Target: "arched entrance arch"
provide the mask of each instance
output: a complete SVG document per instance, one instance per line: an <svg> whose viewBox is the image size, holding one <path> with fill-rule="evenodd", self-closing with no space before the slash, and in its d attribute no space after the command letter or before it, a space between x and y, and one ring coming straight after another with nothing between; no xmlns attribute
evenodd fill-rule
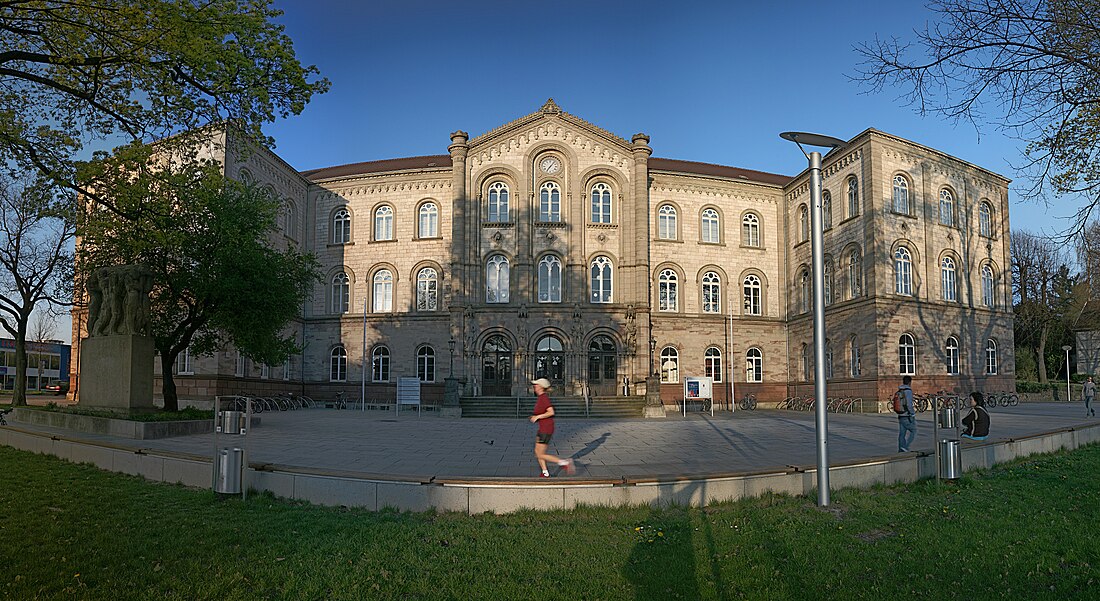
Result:
<svg viewBox="0 0 1100 601"><path fill-rule="evenodd" d="M487 338L482 347L482 394L488 396L511 396L512 390L513 352L511 342L504 335L496 334Z"/></svg>
<svg viewBox="0 0 1100 601"><path fill-rule="evenodd" d="M618 362L617 357L618 351L615 343L609 336L601 334L593 337L588 346L587 357L587 378L591 393L597 396L612 396L618 394L619 386L617 375Z"/></svg>
<svg viewBox="0 0 1100 601"><path fill-rule="evenodd" d="M539 337L535 345L533 361L533 379L548 378L555 387L561 389L564 382L565 368L565 358L562 340L554 334L546 334Z"/></svg>

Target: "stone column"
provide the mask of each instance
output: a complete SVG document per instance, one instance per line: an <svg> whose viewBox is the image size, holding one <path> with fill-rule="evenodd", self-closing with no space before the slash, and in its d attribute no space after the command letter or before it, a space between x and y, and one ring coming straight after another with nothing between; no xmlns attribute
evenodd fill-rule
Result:
<svg viewBox="0 0 1100 601"><path fill-rule="evenodd" d="M649 194L648 159L653 152L648 143L650 138L642 132L632 136L632 152L634 160L633 189L634 203L634 233L627 242L627 250L632 256L635 267L630 279L633 289L633 297L639 301L638 305L646 314L644 333L647 343L639 346L648 350L650 356L645 363L649 364L653 360L652 356L653 350L647 342L653 338L652 323L652 284L650 255L651 237L650 229L652 221ZM664 410L660 397L660 383L659 376L655 376L651 369L646 378L646 396L645 417L665 417Z"/></svg>
<svg viewBox="0 0 1100 601"><path fill-rule="evenodd" d="M449 306L466 304L467 300L466 258L469 244L466 233L469 219L477 217L476 206L472 216L467 214L468 203L466 185L466 159L469 148L467 132L459 130L451 134L452 144L448 147L452 161L452 199L451 222L450 267L449 279L452 298L447 299Z"/></svg>

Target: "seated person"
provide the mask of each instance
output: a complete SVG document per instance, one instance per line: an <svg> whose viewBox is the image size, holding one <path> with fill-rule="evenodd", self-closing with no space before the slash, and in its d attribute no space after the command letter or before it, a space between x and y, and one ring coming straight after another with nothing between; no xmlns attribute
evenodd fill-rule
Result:
<svg viewBox="0 0 1100 601"><path fill-rule="evenodd" d="M965 428L962 437L973 440L985 440L988 435L990 424L990 417L984 405L984 398L981 392L976 391L971 393L969 399L971 408L968 414L961 420Z"/></svg>

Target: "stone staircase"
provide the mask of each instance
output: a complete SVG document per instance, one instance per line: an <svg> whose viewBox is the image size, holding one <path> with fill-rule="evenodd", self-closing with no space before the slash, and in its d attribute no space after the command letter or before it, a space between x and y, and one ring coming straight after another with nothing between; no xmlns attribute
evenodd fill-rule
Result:
<svg viewBox="0 0 1100 601"><path fill-rule="evenodd" d="M529 396L515 397L482 397L461 397L462 417L479 418L526 418L532 414L536 397ZM591 399L588 418L625 418L642 417L646 399L640 395L629 397L604 397ZM557 397L551 396L556 416L564 418L585 418L585 401L583 397Z"/></svg>

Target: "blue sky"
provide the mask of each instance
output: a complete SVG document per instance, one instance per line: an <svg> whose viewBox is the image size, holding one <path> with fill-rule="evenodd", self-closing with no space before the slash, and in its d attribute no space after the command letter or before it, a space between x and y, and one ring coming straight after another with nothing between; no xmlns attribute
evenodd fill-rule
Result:
<svg viewBox="0 0 1100 601"><path fill-rule="evenodd" d="M793 175L806 165L798 149L776 135L787 130L819 132L847 139L871 126L943 151L1018 181L1013 165L1021 165L1019 143L987 124L977 131L968 122L956 125L937 115L922 117L900 101L898 89L875 93L850 80L860 60L853 45L879 37L909 37L933 15L919 2L872 2L859 0L763 2L541 1L474 0L467 2L428 0L353 2L338 0L276 0L284 24L303 63L315 64L332 83L332 91L316 98L301 115L274 124L266 130L277 139L277 152L295 168L305 169L386 158L446 153L450 132L461 128L474 136L536 110L551 96L565 110L625 138L639 131L649 134L655 156L707 162ZM1052 199L1050 206L1019 202L1012 190L1011 223L1036 231L1055 232L1075 210L1071 201Z"/></svg>

